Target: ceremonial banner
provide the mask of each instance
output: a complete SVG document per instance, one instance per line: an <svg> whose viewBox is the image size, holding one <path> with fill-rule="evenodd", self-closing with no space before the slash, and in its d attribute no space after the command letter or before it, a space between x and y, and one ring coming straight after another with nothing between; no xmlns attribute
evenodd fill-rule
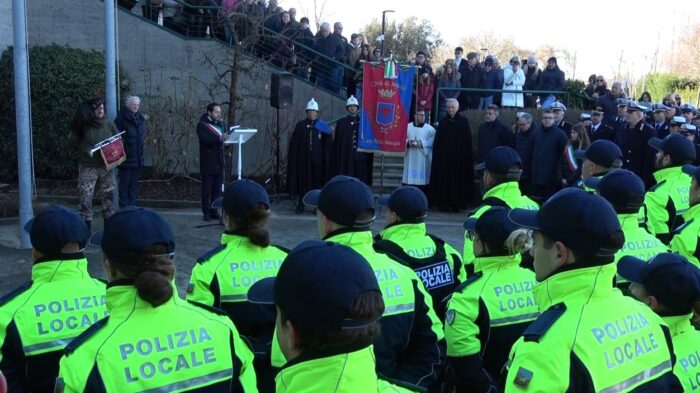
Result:
<svg viewBox="0 0 700 393"><path fill-rule="evenodd" d="M389 153L404 154L406 147L406 137L415 73L414 67L402 70L395 61L389 59L379 64L364 61L363 68L362 107L360 129L360 136L358 140L358 150Z"/></svg>

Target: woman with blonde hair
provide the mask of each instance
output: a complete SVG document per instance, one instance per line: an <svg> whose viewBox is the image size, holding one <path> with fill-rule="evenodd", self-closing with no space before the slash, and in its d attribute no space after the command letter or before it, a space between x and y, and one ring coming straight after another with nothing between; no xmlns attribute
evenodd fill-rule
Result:
<svg viewBox="0 0 700 393"><path fill-rule="evenodd" d="M471 217L464 223L464 227L473 243L475 274L454 292L448 302L445 321L445 336L447 343L447 368L446 383L458 391L496 391L496 382L501 369L507 360L510 349L527 326L540 315L532 293L536 281L534 272L521 267L521 254L526 252L533 246L529 231L519 228L507 217L509 209L502 207L492 207L478 217Z"/></svg>
<svg viewBox="0 0 700 393"><path fill-rule="evenodd" d="M503 71L504 78L503 87L502 87L504 91L522 91L525 83L525 76L521 68L519 57L515 56L510 59L509 65L506 66ZM502 107L519 108L523 108L524 104L523 93L508 93L504 92L502 96Z"/></svg>

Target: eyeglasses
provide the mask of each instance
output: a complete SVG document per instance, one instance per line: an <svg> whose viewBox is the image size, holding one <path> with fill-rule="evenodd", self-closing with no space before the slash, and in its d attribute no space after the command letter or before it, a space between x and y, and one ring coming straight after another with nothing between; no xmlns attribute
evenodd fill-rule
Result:
<svg viewBox="0 0 700 393"><path fill-rule="evenodd" d="M602 79L597 79L596 82L604 82L604 80Z"/></svg>

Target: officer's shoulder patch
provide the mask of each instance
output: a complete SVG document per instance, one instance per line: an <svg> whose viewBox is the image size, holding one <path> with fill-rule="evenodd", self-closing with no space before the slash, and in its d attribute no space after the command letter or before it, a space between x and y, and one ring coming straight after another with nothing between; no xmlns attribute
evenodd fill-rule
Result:
<svg viewBox="0 0 700 393"><path fill-rule="evenodd" d="M292 251L290 249L279 245L273 244L271 246L276 248L288 254Z"/></svg>
<svg viewBox="0 0 700 393"><path fill-rule="evenodd" d="M470 285L477 281L481 278L483 277L483 273L480 271L475 273L475 274L471 276L465 281L456 287L453 292L442 300L443 303L446 302L451 298L454 293L461 292Z"/></svg>
<svg viewBox="0 0 700 393"><path fill-rule="evenodd" d="M653 186L649 188L648 192L653 192L664 185L667 181L666 180L662 180Z"/></svg>
<svg viewBox="0 0 700 393"><path fill-rule="evenodd" d="M448 311L447 309L445 316L445 320L448 325L452 325L456 317L456 311L453 309L449 309Z"/></svg>
<svg viewBox="0 0 700 393"><path fill-rule="evenodd" d="M208 251L197 258L197 263L201 263L205 262L218 253L223 250L227 247L227 243L222 243L224 244L220 244L213 248Z"/></svg>
<svg viewBox="0 0 700 393"><path fill-rule="evenodd" d="M93 324L84 331L69 343L64 349L64 354L69 355L77 349L81 345L86 342L88 338L94 334L99 330L105 326L110 316L106 316Z"/></svg>
<svg viewBox="0 0 700 393"><path fill-rule="evenodd" d="M198 302L190 300L187 300L191 305L204 309L215 314L224 316L228 316L227 312L219 308L211 306Z"/></svg>
<svg viewBox="0 0 700 393"><path fill-rule="evenodd" d="M694 218L684 223L678 227L672 232L675 234L679 234L691 224L694 220Z"/></svg>
<svg viewBox="0 0 700 393"><path fill-rule="evenodd" d="M566 307L564 303L559 303L552 306L542 314L526 328L522 335L523 335L525 341L532 341L539 342L542 337L566 311Z"/></svg>
<svg viewBox="0 0 700 393"><path fill-rule="evenodd" d="M29 289L33 285L33 281L31 280L26 282L20 286L7 293L0 298L0 306L4 305L12 300Z"/></svg>
<svg viewBox="0 0 700 393"><path fill-rule="evenodd" d="M527 388L534 375L533 372L523 367L519 367L519 368L513 381L514 384L519 387L525 389Z"/></svg>

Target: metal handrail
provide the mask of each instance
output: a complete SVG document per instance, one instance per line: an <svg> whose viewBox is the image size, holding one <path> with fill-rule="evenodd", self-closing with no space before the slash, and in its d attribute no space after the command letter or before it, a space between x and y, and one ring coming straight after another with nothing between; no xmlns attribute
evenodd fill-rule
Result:
<svg viewBox="0 0 700 393"><path fill-rule="evenodd" d="M495 89L467 88L445 87L440 87L436 89L435 96L435 104L433 108L434 110L438 110L440 99L440 91L458 91L473 92L477 93L482 92L504 93L509 94L509 93L516 94L546 94L553 95L557 96L562 95L566 96L567 102L571 93L567 91L558 91L536 90L517 90Z"/></svg>

